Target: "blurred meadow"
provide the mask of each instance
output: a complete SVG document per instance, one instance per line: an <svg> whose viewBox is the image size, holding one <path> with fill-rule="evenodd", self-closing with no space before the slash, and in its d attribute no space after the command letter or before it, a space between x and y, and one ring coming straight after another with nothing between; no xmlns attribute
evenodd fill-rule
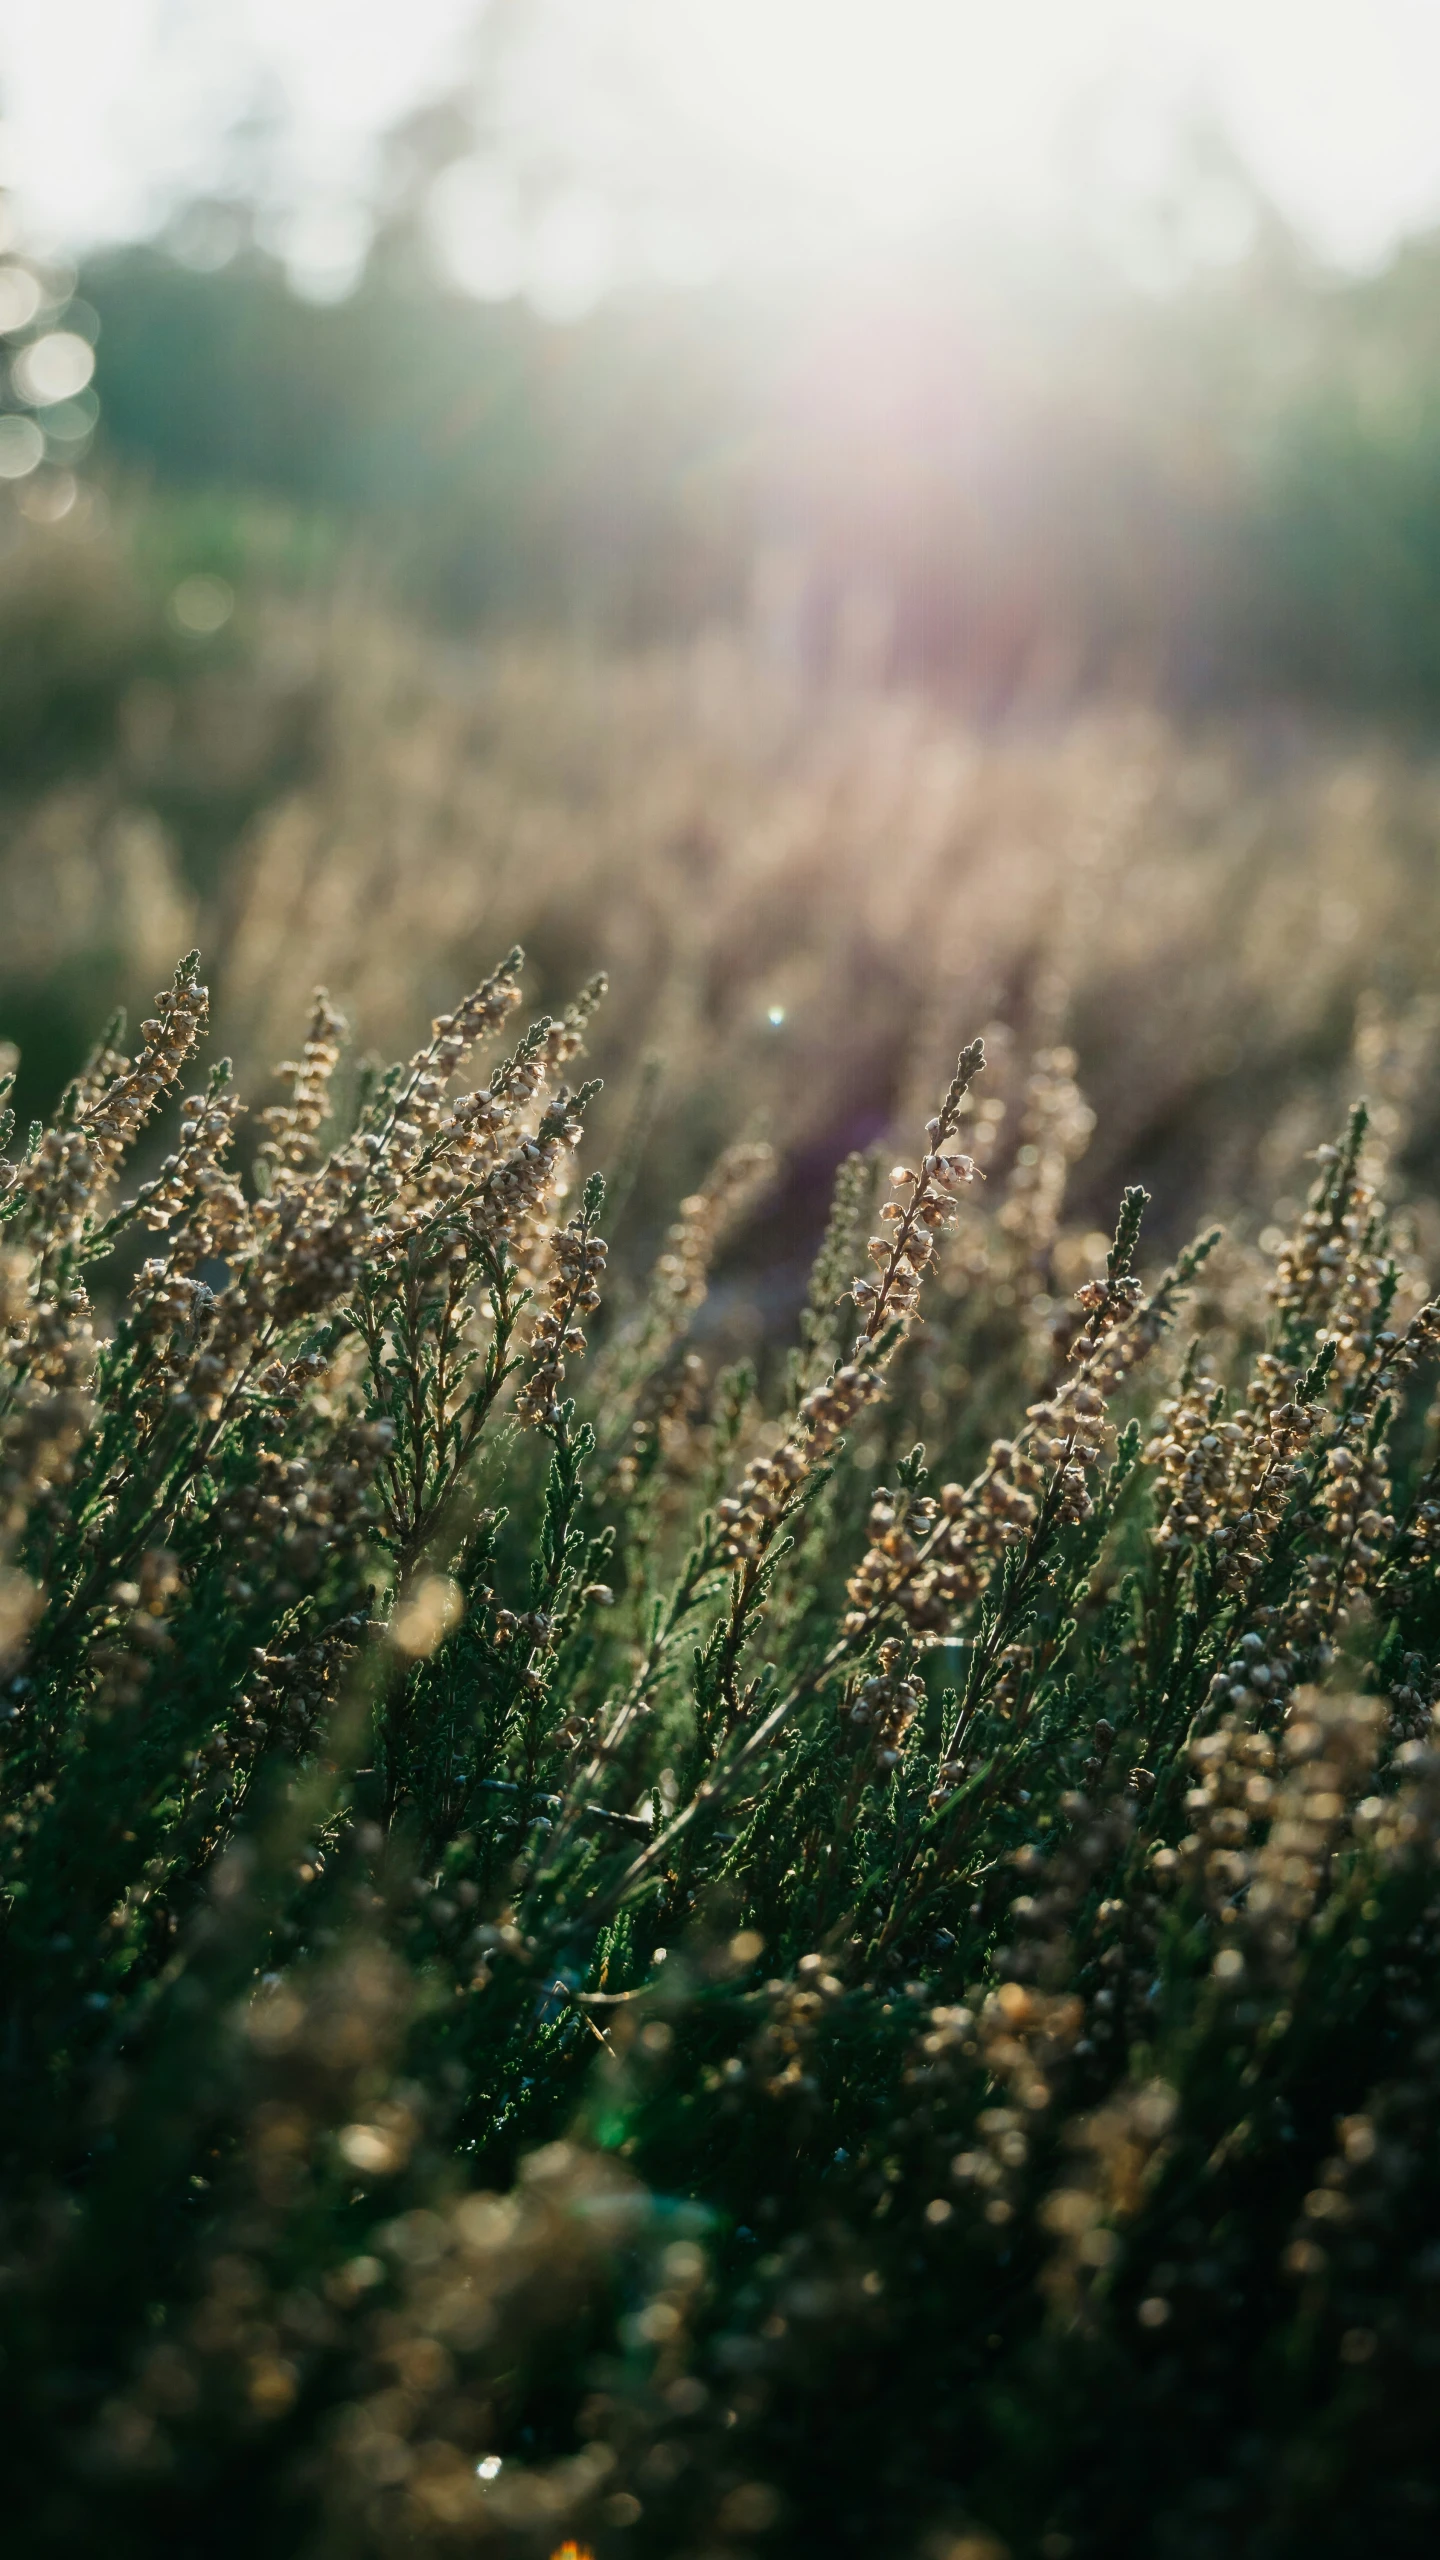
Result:
<svg viewBox="0 0 1440 2560"><path fill-rule="evenodd" d="M1244 252L1144 290L1092 246L1046 265L1032 242L977 274L957 246L837 279L799 269L664 287L634 278L573 318L462 292L440 261L426 209L476 162L476 110L455 102L414 117L381 156L390 177L365 264L342 300L305 299L247 201L182 206L153 241L97 247L77 273L14 242L13 409L2 425L0 1022L22 1050L21 1109L48 1106L110 1001L142 999L169 953L198 938L214 978L220 1034L250 1072L279 1059L317 979L382 1048L411 1038L459 982L518 939L550 1004L603 964L615 989L596 1032L605 1148L641 1115L654 1125L630 1219L643 1242L726 1136L762 1118L786 1166L753 1255L798 1284L840 1156L883 1136L965 1026L998 1025L1017 1056L1066 1041L1100 1122L1081 1208L1132 1175L1155 1187L1161 1236L1177 1236L1199 1199L1263 1225L1276 1164L1334 1119L1385 1023L1407 1084L1407 1164L1434 1179L1428 999L1440 785L1429 728L1440 679L1440 479L1435 476L1437 249L1421 239L1361 277L1322 266L1210 141L1181 156L1177 206L1223 182ZM23 406L27 349L69 348L79 395Z"/></svg>
<svg viewBox="0 0 1440 2560"><path fill-rule="evenodd" d="M218 1035L253 1078L285 1054L318 980L383 1053L403 1048L496 951L523 944L539 1001L560 1006L598 965L612 982L591 1043L606 1084L595 1141L607 1162L643 1120L647 1142L629 1216L642 1247L730 1136L764 1130L784 1165L754 1251L800 1288L839 1160L902 1123L967 1025L988 1030L1001 1093L1037 1050L1070 1043L1098 1125L1077 1196L1092 1226L1122 1178L1155 1189L1160 1243L1173 1243L1205 1204L1263 1225L1283 1168L1324 1132L1363 1082L1380 1110L1404 1110L1404 1167L1421 1192L1432 1182L1440 1130L1432 1086L1440 773L1418 744L1285 708L1187 721L1160 705L1101 701L989 719L920 683L780 665L750 633L720 630L621 650L564 635L437 636L323 569L319 593L280 593L263 571L216 635L181 636L112 522L96 534L27 526L5 565L21 706L0 877L8 922L0 1000L22 1054L21 1108L47 1106L110 1000L140 1001L174 948L212 951Z"/></svg>

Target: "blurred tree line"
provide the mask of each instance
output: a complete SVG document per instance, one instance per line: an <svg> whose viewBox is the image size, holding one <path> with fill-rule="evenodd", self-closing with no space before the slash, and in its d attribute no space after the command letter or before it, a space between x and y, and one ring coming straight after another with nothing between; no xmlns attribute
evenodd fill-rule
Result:
<svg viewBox="0 0 1440 2560"><path fill-rule="evenodd" d="M981 707L1123 687L1194 705L1296 695L1423 714L1440 698L1440 239L1414 240L1377 275L1337 278L1271 220L1242 263L1148 294L1100 270L932 253L868 278L795 276L618 292L584 317L557 325L522 302L478 303L446 283L424 241L418 197L382 228L356 291L332 306L302 300L254 238L205 272L163 240L95 256L81 282L99 317L103 442L114 462L163 492L270 498L364 543L404 601L448 625L566 626L626 644L749 616L773 648L813 669L851 660L959 682Z"/></svg>

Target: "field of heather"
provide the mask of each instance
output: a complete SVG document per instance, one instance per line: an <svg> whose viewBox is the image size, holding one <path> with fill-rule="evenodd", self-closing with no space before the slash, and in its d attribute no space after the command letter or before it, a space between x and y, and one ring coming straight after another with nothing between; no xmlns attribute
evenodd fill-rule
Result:
<svg viewBox="0 0 1440 2560"><path fill-rule="evenodd" d="M115 96L55 169L95 173L123 127L161 165L172 84L214 164L138 213L43 225L44 34L0 44L30 196L0 209L0 1138L0 2512L27 2560L1058 2560L1428 2560L1440 2531L1440 749L1434 236L1329 264L1198 127L1175 204L1111 257L1098 199L1042 257L1024 229L778 252L804 173L757 176L762 134L923 40L996 70L965 10L926 11L851 59L868 0L775 0L751 47L768 72L720 251L642 225L654 167L628 144L598 214L567 118L517 141L505 79L550 3L475 13L464 77L385 108L344 202L336 123L295 144L284 90L235 68L270 17L77 5ZM342 94L390 17L300 4L263 39ZM710 30L733 13L596 1L560 32ZM595 246L634 235L652 264L595 287ZM895 122L897 187L927 129L923 82ZM601 97L561 47L556 106ZM660 175L700 149L675 108Z"/></svg>

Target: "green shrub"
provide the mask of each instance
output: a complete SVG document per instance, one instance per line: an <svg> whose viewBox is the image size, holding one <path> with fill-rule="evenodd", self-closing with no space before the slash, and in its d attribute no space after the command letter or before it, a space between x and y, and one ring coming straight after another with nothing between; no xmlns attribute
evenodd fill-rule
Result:
<svg viewBox="0 0 1440 2560"><path fill-rule="evenodd" d="M737 1147L680 1210L648 1292L601 1333L603 1184L566 1185L593 1087L566 1085L600 986L478 1068L520 997L514 953L403 1068L342 1078L340 1021L322 996L243 1183L232 1159L240 1110L222 1062L183 1104L172 1152L124 1199L120 1174L204 1031L206 994L187 959L127 1061L114 1033L5 1175L3 1525L5 2504L13 2548L30 2551L597 2554L1254 2555L1432 2548L1440 2490L1431 2407L1440 2351L1438 1481L1429 1396L1440 1321L1379 1199L1380 1157L1358 1110L1270 1272L1208 1235L1151 1284L1137 1274L1144 1193L1127 1191L1108 1255L1061 1231L1065 1171L1088 1121L1064 1052L1037 1061L1008 1167L969 1047L910 1167L847 1162L791 1357L715 1370L700 1317L710 1255L768 1173L764 1149Z"/></svg>

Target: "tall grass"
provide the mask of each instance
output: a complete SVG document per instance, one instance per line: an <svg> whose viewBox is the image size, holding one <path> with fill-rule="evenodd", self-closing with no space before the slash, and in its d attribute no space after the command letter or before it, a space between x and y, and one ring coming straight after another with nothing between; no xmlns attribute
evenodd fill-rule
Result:
<svg viewBox="0 0 1440 2560"><path fill-rule="evenodd" d="M514 952L396 1068L348 1067L337 1009L318 998L244 1169L229 1063L199 1063L208 1000L192 955L125 1052L118 1027L5 1170L3 1822L6 2506L17 2548L65 2552L598 2553L890 2552L953 2560L1429 2548L1435 2516L1437 1921L1437 1320L1409 1233L1386 1209L1386 1135L1355 1109L1257 1250L1201 1236L1157 1268L1133 1185L1107 1239L1066 1225L1066 1187L1093 1117L1058 1045L1019 1071L1008 1135L972 1040L894 1165L859 1150L844 1164L789 1360L725 1361L704 1323L707 1258L772 1168L753 1137L680 1205L649 1286L609 1309L604 1181L574 1168L597 1097L578 1060L605 1017L599 979L516 1037ZM168 1155L135 1154L183 1084Z"/></svg>

